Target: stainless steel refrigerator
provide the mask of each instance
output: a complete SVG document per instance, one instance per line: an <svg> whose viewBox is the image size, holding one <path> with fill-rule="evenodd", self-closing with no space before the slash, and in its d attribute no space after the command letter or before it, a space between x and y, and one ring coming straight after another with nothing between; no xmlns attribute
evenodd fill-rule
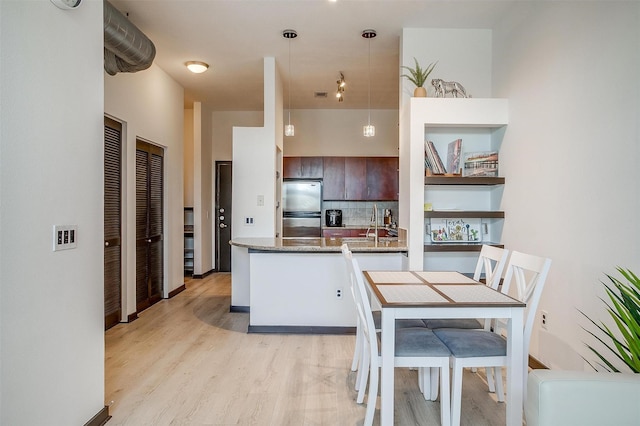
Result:
<svg viewBox="0 0 640 426"><path fill-rule="evenodd" d="M322 237L321 220L322 186L322 181L318 180L284 180L282 186L283 216L283 237Z"/></svg>

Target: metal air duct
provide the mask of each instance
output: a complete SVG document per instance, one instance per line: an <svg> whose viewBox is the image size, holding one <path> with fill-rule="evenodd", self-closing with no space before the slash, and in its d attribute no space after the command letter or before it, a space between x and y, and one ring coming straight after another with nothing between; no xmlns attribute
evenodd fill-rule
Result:
<svg viewBox="0 0 640 426"><path fill-rule="evenodd" d="M106 0L103 2L104 8L104 68L107 73L111 75L115 75L119 72L136 72L144 70L150 67L153 62L156 52L154 44L132 23L112 5Z"/></svg>

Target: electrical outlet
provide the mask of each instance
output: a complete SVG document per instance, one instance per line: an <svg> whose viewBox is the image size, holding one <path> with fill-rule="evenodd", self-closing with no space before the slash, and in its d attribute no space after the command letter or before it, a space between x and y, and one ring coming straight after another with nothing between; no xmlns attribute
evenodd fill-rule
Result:
<svg viewBox="0 0 640 426"><path fill-rule="evenodd" d="M338 288L337 290L336 288L336 298L338 299L342 299L343 291L342 293L342 288Z"/></svg>
<svg viewBox="0 0 640 426"><path fill-rule="evenodd" d="M244 222L245 226L253 226L254 224L254 218L252 217L245 217L245 221Z"/></svg>
<svg viewBox="0 0 640 426"><path fill-rule="evenodd" d="M547 312L545 311L541 311L541 324L542 328L546 330L548 329L548 325L549 317Z"/></svg>

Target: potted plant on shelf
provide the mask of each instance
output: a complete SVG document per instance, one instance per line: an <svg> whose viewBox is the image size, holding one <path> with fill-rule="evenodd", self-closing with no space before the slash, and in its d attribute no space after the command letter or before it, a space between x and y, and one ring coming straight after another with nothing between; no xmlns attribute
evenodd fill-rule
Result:
<svg viewBox="0 0 640 426"><path fill-rule="evenodd" d="M426 97L427 95L426 88L423 87L426 82L428 77L433 70L438 61L430 64L426 68L422 68L414 56L415 68L404 66L400 67L409 71L409 74L402 74L402 77L406 78L416 86L414 90L414 97Z"/></svg>
<svg viewBox="0 0 640 426"><path fill-rule="evenodd" d="M599 323L588 317L584 312L580 311L604 336L602 337L591 331L584 329L592 336L605 346L607 350L628 367L633 373L640 373L640 279L630 270L617 267L618 272L624 277L624 281L609 275L607 275L612 284L603 283L610 301L603 301L607 307L607 311L615 323L616 328L612 329L603 323ZM614 363L592 346L587 344L588 348L601 360L597 363L606 371L619 372ZM595 371L599 371L591 362L587 361Z"/></svg>

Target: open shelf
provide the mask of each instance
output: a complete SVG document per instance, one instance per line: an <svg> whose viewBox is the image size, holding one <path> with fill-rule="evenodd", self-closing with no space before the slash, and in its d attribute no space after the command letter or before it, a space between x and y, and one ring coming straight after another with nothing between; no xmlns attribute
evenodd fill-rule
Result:
<svg viewBox="0 0 640 426"><path fill-rule="evenodd" d="M505 248L503 244L488 242L466 243L460 242L462 243L424 243L424 252L480 252L483 245L489 245L501 248Z"/></svg>
<svg viewBox="0 0 640 426"><path fill-rule="evenodd" d="M450 210L444 210L440 211L424 211L424 218L493 218L502 219L506 216L503 211L472 211Z"/></svg>
<svg viewBox="0 0 640 426"><path fill-rule="evenodd" d="M469 177L447 176L436 176L425 176L425 185L481 185L486 186L497 185L501 185L505 183L505 177Z"/></svg>

